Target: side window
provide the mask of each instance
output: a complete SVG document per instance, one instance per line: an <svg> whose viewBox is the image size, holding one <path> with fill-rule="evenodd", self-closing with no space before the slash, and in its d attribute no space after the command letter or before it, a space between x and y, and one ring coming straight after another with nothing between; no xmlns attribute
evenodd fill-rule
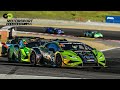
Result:
<svg viewBox="0 0 120 90"><path fill-rule="evenodd" d="M7 41L6 44L11 44L11 42L9 41Z"/></svg>
<svg viewBox="0 0 120 90"><path fill-rule="evenodd" d="M88 50L93 50L93 48L87 45L85 45L85 49Z"/></svg>
<svg viewBox="0 0 120 90"><path fill-rule="evenodd" d="M82 50L86 49L85 48L83 45L79 45L79 49Z"/></svg>
<svg viewBox="0 0 120 90"><path fill-rule="evenodd" d="M48 44L47 47L48 48L52 48L56 51L54 52L59 51L60 48L54 43L50 43L52 44Z"/></svg>

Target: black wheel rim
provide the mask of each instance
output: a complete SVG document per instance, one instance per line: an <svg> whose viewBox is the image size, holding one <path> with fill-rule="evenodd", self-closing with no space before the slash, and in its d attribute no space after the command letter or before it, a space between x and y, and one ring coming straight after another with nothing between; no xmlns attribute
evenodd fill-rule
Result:
<svg viewBox="0 0 120 90"><path fill-rule="evenodd" d="M61 61L62 63L61 58L59 55L56 57L56 63L58 67L61 67Z"/></svg>
<svg viewBox="0 0 120 90"><path fill-rule="evenodd" d="M31 59L31 63L35 64L35 56L36 55L32 54Z"/></svg>
<svg viewBox="0 0 120 90"><path fill-rule="evenodd" d="M8 58L10 58L10 54L9 56L10 52L8 49Z"/></svg>
<svg viewBox="0 0 120 90"><path fill-rule="evenodd" d="M10 59L10 51L8 49L8 61L12 61Z"/></svg>

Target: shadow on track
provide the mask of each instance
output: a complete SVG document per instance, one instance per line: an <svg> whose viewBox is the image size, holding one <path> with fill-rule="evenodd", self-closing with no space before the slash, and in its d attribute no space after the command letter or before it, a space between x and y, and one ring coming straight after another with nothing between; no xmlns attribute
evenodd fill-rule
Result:
<svg viewBox="0 0 120 90"><path fill-rule="evenodd" d="M66 69L71 70L69 69L74 70L82 71L95 72L100 72L104 73L102 72L107 73L111 73L120 74L120 58L106 58L107 62L107 66L109 67L104 68L104 67L98 70L94 69L91 67L90 68L86 67L80 68L82 67L67 67L57 68L46 66L39 65L35 66L35 69L36 68L47 68L45 69L49 68L56 69L54 70L59 69L59 70L62 69ZM0 65L10 65L15 66L30 67L34 67L34 66L30 66L32 65L28 63L20 63L8 62L7 59L5 60L0 60Z"/></svg>

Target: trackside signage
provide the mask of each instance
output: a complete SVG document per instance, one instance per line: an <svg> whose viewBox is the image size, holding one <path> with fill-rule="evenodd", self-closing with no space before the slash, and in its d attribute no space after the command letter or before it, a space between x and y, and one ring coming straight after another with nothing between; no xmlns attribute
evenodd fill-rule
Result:
<svg viewBox="0 0 120 90"><path fill-rule="evenodd" d="M106 23L120 23L120 16L106 16Z"/></svg>
<svg viewBox="0 0 120 90"><path fill-rule="evenodd" d="M12 19L7 19L6 25L32 25L32 23L33 19L25 18L14 18Z"/></svg>

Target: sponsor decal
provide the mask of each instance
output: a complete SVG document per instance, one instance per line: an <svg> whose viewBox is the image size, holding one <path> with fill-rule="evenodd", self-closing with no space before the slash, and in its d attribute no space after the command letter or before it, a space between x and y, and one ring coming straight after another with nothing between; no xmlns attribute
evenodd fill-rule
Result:
<svg viewBox="0 0 120 90"><path fill-rule="evenodd" d="M7 19L6 25L32 25L32 23L33 19L27 18L14 18L13 14L11 13L5 13L4 15L3 13L3 18L6 19Z"/></svg>
<svg viewBox="0 0 120 90"><path fill-rule="evenodd" d="M107 19L114 19L114 17L107 17Z"/></svg>
<svg viewBox="0 0 120 90"><path fill-rule="evenodd" d="M13 14L11 13L5 13L4 15L3 13L3 18L8 19L12 19L13 18Z"/></svg>

